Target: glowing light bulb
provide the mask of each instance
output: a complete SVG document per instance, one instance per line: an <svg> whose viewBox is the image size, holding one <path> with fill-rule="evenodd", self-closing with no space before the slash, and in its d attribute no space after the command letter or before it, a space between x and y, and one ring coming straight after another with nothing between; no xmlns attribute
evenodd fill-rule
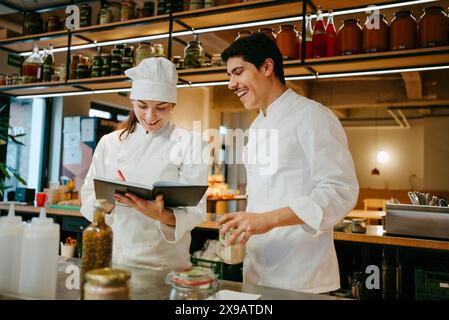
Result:
<svg viewBox="0 0 449 320"><path fill-rule="evenodd" d="M380 151L377 156L377 160L381 163L386 163L389 159L390 156L389 155L386 151Z"/></svg>

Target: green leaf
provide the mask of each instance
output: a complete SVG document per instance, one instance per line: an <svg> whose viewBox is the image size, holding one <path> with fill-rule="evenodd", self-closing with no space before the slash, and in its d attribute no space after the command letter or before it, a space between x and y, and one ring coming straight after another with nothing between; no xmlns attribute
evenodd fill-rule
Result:
<svg viewBox="0 0 449 320"><path fill-rule="evenodd" d="M22 184L26 186L27 184L27 182L20 176L21 175L15 172L13 172L14 177Z"/></svg>

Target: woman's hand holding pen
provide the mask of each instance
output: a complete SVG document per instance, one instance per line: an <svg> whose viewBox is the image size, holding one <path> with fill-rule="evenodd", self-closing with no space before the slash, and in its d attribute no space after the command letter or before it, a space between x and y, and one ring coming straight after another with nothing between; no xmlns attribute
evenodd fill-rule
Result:
<svg viewBox="0 0 449 320"><path fill-rule="evenodd" d="M119 203L127 205L139 211L149 218L160 221L165 224L174 226L176 222L175 216L171 210L164 207L163 195L158 195L154 201L149 200L141 198L133 194L129 193L125 193L125 195L115 193L113 197Z"/></svg>

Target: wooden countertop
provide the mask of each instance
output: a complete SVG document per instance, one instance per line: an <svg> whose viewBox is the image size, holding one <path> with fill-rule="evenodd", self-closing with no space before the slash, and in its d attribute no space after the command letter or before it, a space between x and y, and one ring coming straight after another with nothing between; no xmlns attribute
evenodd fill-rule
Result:
<svg viewBox="0 0 449 320"><path fill-rule="evenodd" d="M368 225L366 234L361 234L339 231L334 231L334 240L339 241L346 241L364 243L409 247L449 251L449 241L442 240L426 239L388 235L384 233L382 226ZM374 219L377 217L385 216L385 212L381 211L374 211L352 210L347 216L348 218L359 217ZM75 211L47 208L47 214L76 217L83 217L79 211ZM39 214L39 208L28 206L16 205L15 208L17 212L29 212ZM215 221L206 221L197 226L197 228L216 230L218 229L218 223ZM0 210L9 210L9 205L0 204Z"/></svg>

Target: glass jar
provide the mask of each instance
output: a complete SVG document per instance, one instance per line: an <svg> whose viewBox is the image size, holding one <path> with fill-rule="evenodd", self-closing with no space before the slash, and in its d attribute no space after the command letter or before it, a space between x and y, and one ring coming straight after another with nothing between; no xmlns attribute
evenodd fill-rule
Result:
<svg viewBox="0 0 449 320"><path fill-rule="evenodd" d="M215 6L215 0L204 0L204 8L209 8Z"/></svg>
<svg viewBox="0 0 449 320"><path fill-rule="evenodd" d="M230 264L238 264L243 262L245 255L245 245L239 244L243 238L243 233L230 245L227 244L227 242L235 231L237 229L229 229L223 238L220 232L219 241L219 250L218 255L225 263ZM221 232L221 224L219 228Z"/></svg>
<svg viewBox="0 0 449 320"><path fill-rule="evenodd" d="M108 8L111 12L112 20L112 22L115 22L120 21L121 17L121 13L122 7L121 3L113 1L109 2L108 3Z"/></svg>
<svg viewBox="0 0 449 320"><path fill-rule="evenodd" d="M357 54L362 51L362 43L363 31L358 19L345 19L343 23L339 30L337 37L338 49L339 55L348 55Z"/></svg>
<svg viewBox="0 0 449 320"><path fill-rule="evenodd" d="M121 70L123 74L125 71L126 70L133 67L133 58L125 57L123 57L121 63Z"/></svg>
<svg viewBox="0 0 449 320"><path fill-rule="evenodd" d="M112 22L112 14L110 9L106 8L102 8L99 13L99 23L100 25L107 24Z"/></svg>
<svg viewBox="0 0 449 320"><path fill-rule="evenodd" d="M432 6L424 9L419 21L418 27L419 35L419 48L443 46L448 44L448 18L445 13L443 7L437 6Z"/></svg>
<svg viewBox="0 0 449 320"><path fill-rule="evenodd" d="M80 62L77 66L76 71L76 79L80 79L87 78L88 76L88 74L89 66L85 64L81 63Z"/></svg>
<svg viewBox="0 0 449 320"><path fill-rule="evenodd" d="M390 49L393 50L416 49L417 45L417 24L416 19L412 16L412 11L406 10L401 10L403 11L396 12L390 26Z"/></svg>
<svg viewBox="0 0 449 320"><path fill-rule="evenodd" d="M48 18L47 25L47 32L52 32L59 31L60 29L60 24L59 17L55 16L51 16Z"/></svg>
<svg viewBox="0 0 449 320"><path fill-rule="evenodd" d="M111 68L117 69L115 68L121 68L121 59L119 60L112 60L111 62L111 66L110 64Z"/></svg>
<svg viewBox="0 0 449 320"><path fill-rule="evenodd" d="M120 269L104 268L91 270L85 274L86 282L84 286L84 300L130 300L130 289L128 284L131 274L129 271Z"/></svg>
<svg viewBox="0 0 449 320"><path fill-rule="evenodd" d="M135 62L136 66L140 64L141 61L147 58L154 57L156 53L155 54L155 49L152 43L150 42L141 42L138 47L135 51Z"/></svg>
<svg viewBox="0 0 449 320"><path fill-rule="evenodd" d="M91 25L92 15L92 8L87 4L82 4L80 8L80 27L86 27Z"/></svg>
<svg viewBox="0 0 449 320"><path fill-rule="evenodd" d="M167 5L167 1L165 0L158 0L157 7L157 15L164 15L167 7L168 7Z"/></svg>
<svg viewBox="0 0 449 320"><path fill-rule="evenodd" d="M211 269L197 266L187 268L173 271L168 274L166 278L166 283L172 286L170 293L170 300L198 300L215 299L218 287L218 283L217 276L213 273Z"/></svg>
<svg viewBox="0 0 449 320"><path fill-rule="evenodd" d="M258 30L258 32L263 33L269 37L269 38L275 42L276 42L276 36L273 29L271 28L262 28Z"/></svg>
<svg viewBox="0 0 449 320"><path fill-rule="evenodd" d="M24 83L30 83L35 82L41 80L42 74L43 61L41 56L39 53L39 49L37 45L33 43L33 52L25 61L22 66L22 74L24 78Z"/></svg>
<svg viewBox="0 0 449 320"><path fill-rule="evenodd" d="M27 35L35 34L44 32L43 31L43 22L41 18L40 14L34 12L28 11L30 12L26 12L24 20L24 34Z"/></svg>
<svg viewBox="0 0 449 320"><path fill-rule="evenodd" d="M164 48L162 44L154 44L155 53L155 57L163 57L165 56L164 52Z"/></svg>
<svg viewBox="0 0 449 320"><path fill-rule="evenodd" d="M154 3L152 2L144 2L144 4L141 11L141 15L138 17L140 18L154 16Z"/></svg>
<svg viewBox="0 0 449 320"><path fill-rule="evenodd" d="M120 67L112 67L111 65L110 71L110 75L113 76L118 76L122 74L122 70L120 65Z"/></svg>
<svg viewBox="0 0 449 320"><path fill-rule="evenodd" d="M251 31L243 30L241 31L239 31L237 36L234 41L236 41L242 38L244 38L249 36L253 33Z"/></svg>
<svg viewBox="0 0 449 320"><path fill-rule="evenodd" d="M176 69L180 69L180 64L181 56L173 56L172 61L172 62L175 66Z"/></svg>
<svg viewBox="0 0 449 320"><path fill-rule="evenodd" d="M189 3L189 10L194 10L203 8L203 0L190 0Z"/></svg>
<svg viewBox="0 0 449 320"><path fill-rule="evenodd" d="M219 54L213 54L211 60L211 66L214 67L218 67L223 66L223 62L221 58L221 54L217 53Z"/></svg>
<svg viewBox="0 0 449 320"><path fill-rule="evenodd" d="M102 59L101 55L97 54L97 55L92 56L92 64L93 68L95 66L101 67L102 63Z"/></svg>
<svg viewBox="0 0 449 320"><path fill-rule="evenodd" d="M111 69L110 65L103 65L101 69L101 75L102 77L106 76L110 76L111 74Z"/></svg>
<svg viewBox="0 0 449 320"><path fill-rule="evenodd" d="M101 75L102 67L100 66L93 66L91 72L91 77L100 77Z"/></svg>
<svg viewBox="0 0 449 320"><path fill-rule="evenodd" d="M126 21L134 19L134 17L135 5L133 0L125 0L122 2L121 15L121 21Z"/></svg>
<svg viewBox="0 0 449 320"><path fill-rule="evenodd" d="M363 52L369 53L387 51L389 47L389 26L384 14L380 14L375 17L375 21L379 21L379 25L374 25L372 21L367 17L363 30Z"/></svg>
<svg viewBox="0 0 449 320"><path fill-rule="evenodd" d="M133 58L134 56L134 46L130 45L126 45L124 49L123 50L123 57Z"/></svg>
<svg viewBox="0 0 449 320"><path fill-rule="evenodd" d="M81 59L81 56L79 55L72 55L71 59L70 70L70 76L69 74L70 79L75 79L76 77L76 70L77 66Z"/></svg>
<svg viewBox="0 0 449 320"><path fill-rule="evenodd" d="M111 59L113 60L120 61L123 56L123 49L117 48L118 47L111 49Z"/></svg>
<svg viewBox="0 0 449 320"><path fill-rule="evenodd" d="M191 68L200 68L203 61L203 56L204 54L203 49L200 43L200 41L195 41L195 40L189 42L184 51L184 68L188 69Z"/></svg>
<svg viewBox="0 0 449 320"><path fill-rule="evenodd" d="M282 25L276 37L276 43L283 56L283 59L299 59L299 41L298 34L296 30L294 25L289 24L287 25Z"/></svg>
<svg viewBox="0 0 449 320"><path fill-rule="evenodd" d="M110 65L111 59L111 55L106 53L102 53L101 56L101 65Z"/></svg>
<svg viewBox="0 0 449 320"><path fill-rule="evenodd" d="M107 201L103 199L99 199L95 201L94 208L93 222L83 231L82 242L82 261L81 284L80 288L82 289L81 296L83 300L84 295L83 291L85 279L84 275L90 270L102 268L111 267L112 263L112 252L113 236L112 229L106 224L105 217L105 206L107 205Z"/></svg>
<svg viewBox="0 0 449 320"><path fill-rule="evenodd" d="M6 85L6 79L4 75L0 75L0 86L2 86Z"/></svg>

